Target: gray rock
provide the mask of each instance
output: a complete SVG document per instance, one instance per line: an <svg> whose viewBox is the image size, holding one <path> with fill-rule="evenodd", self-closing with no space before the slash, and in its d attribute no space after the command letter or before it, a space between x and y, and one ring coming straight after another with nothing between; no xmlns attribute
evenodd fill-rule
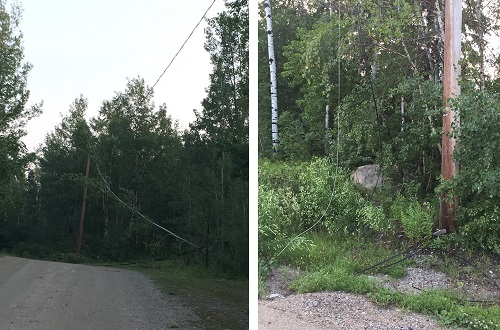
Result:
<svg viewBox="0 0 500 330"><path fill-rule="evenodd" d="M368 190L373 190L374 188L382 186L384 180L384 176L380 171L378 165L372 164L361 166L351 173L350 177L353 182L358 186L362 187Z"/></svg>

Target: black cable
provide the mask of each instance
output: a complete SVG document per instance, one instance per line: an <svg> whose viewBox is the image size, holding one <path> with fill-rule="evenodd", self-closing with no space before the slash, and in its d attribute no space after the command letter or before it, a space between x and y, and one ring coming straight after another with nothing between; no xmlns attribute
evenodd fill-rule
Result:
<svg viewBox="0 0 500 330"><path fill-rule="evenodd" d="M399 256L403 254L408 252L408 250L401 252L386 259L378 263L371 266L360 271L360 273L363 273L376 267L382 264Z"/></svg>
<svg viewBox="0 0 500 330"><path fill-rule="evenodd" d="M167 66L154 84L150 89L146 95L145 98L147 98L151 93L157 84L171 65L183 48L198 27L199 25L206 16L208 12L212 7L216 0L213 0L209 7L208 8L195 26L187 38L183 43L177 52Z"/></svg>
<svg viewBox="0 0 500 330"><path fill-rule="evenodd" d="M374 268L383 264L403 254L408 253L412 250L408 249L404 251L394 255L378 263L371 266L360 271L360 273L363 273ZM390 264L379 267L382 269L386 268L401 262L408 259L412 257L422 250L424 248L418 248L418 245L414 251L403 258Z"/></svg>
<svg viewBox="0 0 500 330"><path fill-rule="evenodd" d="M381 269L387 268L391 266L401 262L408 259L412 258L414 256L422 250L422 248L421 248L411 253L413 254L408 255L405 257L397 261L387 265L382 266Z"/></svg>

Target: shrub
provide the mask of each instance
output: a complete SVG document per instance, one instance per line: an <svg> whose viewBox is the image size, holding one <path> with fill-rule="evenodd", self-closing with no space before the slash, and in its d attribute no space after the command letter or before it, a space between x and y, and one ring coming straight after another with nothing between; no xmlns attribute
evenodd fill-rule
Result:
<svg viewBox="0 0 500 330"><path fill-rule="evenodd" d="M499 213L500 203L500 135L497 125L500 121L500 96L483 91L477 91L470 88L464 90L458 106L461 110L462 123L458 133L459 142L455 151L454 156L460 165L460 170L452 184L453 191L460 198L457 219L460 233L471 247L478 247L488 251L500 253L500 221Z"/></svg>
<svg viewBox="0 0 500 330"><path fill-rule="evenodd" d="M434 223L431 211L428 203L421 204L417 202L412 202L401 214L401 223L404 231L408 238L415 244L417 244L426 241L432 237L432 231Z"/></svg>
<svg viewBox="0 0 500 330"><path fill-rule="evenodd" d="M258 232L259 236L259 256L266 258L272 258L284 248L290 241L293 235L299 230L298 224L293 221L298 218L298 206L296 198L289 189L272 189L268 186L264 185L259 185L258 192L259 214ZM290 251L307 248L310 243L310 241L303 237L297 237L288 247Z"/></svg>
<svg viewBox="0 0 500 330"><path fill-rule="evenodd" d="M357 215L360 222L368 226L372 229L380 233L386 234L394 230L395 223L388 217L384 214L383 209L371 204L367 204L357 211Z"/></svg>

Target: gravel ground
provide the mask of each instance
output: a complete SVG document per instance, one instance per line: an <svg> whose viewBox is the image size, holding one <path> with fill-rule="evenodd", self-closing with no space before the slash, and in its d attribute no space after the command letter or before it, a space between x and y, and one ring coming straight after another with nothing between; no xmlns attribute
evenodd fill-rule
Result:
<svg viewBox="0 0 500 330"><path fill-rule="evenodd" d="M259 329L277 330L282 329L341 329L400 330L420 329L437 330L442 329L435 320L427 316L411 313L394 308L381 308L370 302L368 298L364 296L337 292L320 292L295 295L291 295L287 297L259 301Z"/></svg>
<svg viewBox="0 0 500 330"><path fill-rule="evenodd" d="M290 283L301 273L289 267L282 267L268 276L266 284L268 299L259 301L259 314L258 319L259 329L277 330L282 329L338 329L409 330L426 329L430 330L443 329L436 320L430 316L404 311L394 307L382 308L371 302L366 296L337 292L322 292L302 294L294 294L289 289ZM397 280L381 275L372 277L384 286L401 291L416 292L431 288L443 288L452 289L454 285L445 274L431 269L419 268L408 268L408 276Z"/></svg>
<svg viewBox="0 0 500 330"><path fill-rule="evenodd" d="M181 296L163 295L154 283L144 275L128 270L25 259L12 257L0 257L0 329L10 330L25 329L39 330L58 329L163 329L171 328L190 329L199 329L199 318Z"/></svg>

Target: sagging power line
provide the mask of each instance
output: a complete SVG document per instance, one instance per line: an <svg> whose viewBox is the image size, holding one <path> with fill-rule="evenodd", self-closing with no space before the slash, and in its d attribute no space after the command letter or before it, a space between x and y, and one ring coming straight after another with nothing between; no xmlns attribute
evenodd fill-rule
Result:
<svg viewBox="0 0 500 330"><path fill-rule="evenodd" d="M197 23L191 32L185 40L177 52L166 67L162 73L158 78L151 88L150 88L145 97L146 98L151 94L155 87L169 68L182 50L185 45L189 40L193 34L205 17L216 1L217 0L213 0L212 2L203 15Z"/></svg>
<svg viewBox="0 0 500 330"><path fill-rule="evenodd" d="M153 225L159 228L183 242L185 242L195 247L195 248L199 248L197 245L179 236L171 231L156 223L144 215L135 208L126 203L117 196L110 188L110 186L102 174L98 165L95 166L106 188L106 189L99 188L105 193L110 193L112 197L136 214Z"/></svg>

